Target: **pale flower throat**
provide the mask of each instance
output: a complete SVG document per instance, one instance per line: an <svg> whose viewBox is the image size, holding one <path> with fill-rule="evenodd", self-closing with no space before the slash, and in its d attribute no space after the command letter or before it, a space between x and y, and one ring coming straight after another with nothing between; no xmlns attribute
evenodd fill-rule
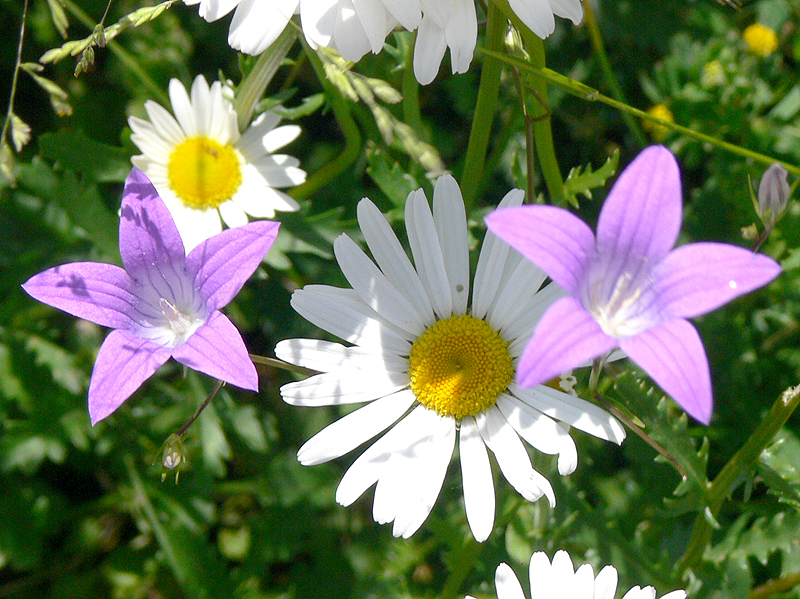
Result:
<svg viewBox="0 0 800 599"><path fill-rule="evenodd" d="M488 323L468 315L459 315L437 322L414 342L409 356L411 388L417 399L421 404L443 416L452 416L458 419L468 416L473 416L495 404L497 398L511 383L514 373L508 345Z"/></svg>
<svg viewBox="0 0 800 599"><path fill-rule="evenodd" d="M242 174L239 158L233 146L221 144L215 140L204 136L189 137L175 147L169 158L168 171L169 185L178 198L188 207L201 210L214 209L224 202L232 198L242 183Z"/></svg>

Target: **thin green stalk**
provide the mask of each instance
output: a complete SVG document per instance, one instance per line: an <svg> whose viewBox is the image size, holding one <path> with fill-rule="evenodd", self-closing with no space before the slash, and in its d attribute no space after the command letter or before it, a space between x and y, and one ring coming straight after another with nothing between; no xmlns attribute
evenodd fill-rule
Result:
<svg viewBox="0 0 800 599"><path fill-rule="evenodd" d="M646 112L633 107L601 94L596 89L546 68L537 67L519 59L500 53L478 47L476 51L496 58L509 65L532 73L565 91L582 99L590 101L597 101L639 118L648 120L687 136L710 144L718 148L755 161L768 166L776 161L794 175L800 176L800 167L777 159L736 145L696 131L678 124L654 117Z"/></svg>
<svg viewBox="0 0 800 599"><path fill-rule="evenodd" d="M484 168L492 126L498 103L502 63L492 58L486 58L483 62L474 118L472 124L468 146L460 184L467 214L471 211L483 180ZM497 53L502 49L503 37L506 27L506 20L494 3L490 3L488 9L486 32L486 47Z"/></svg>
<svg viewBox="0 0 800 599"><path fill-rule="evenodd" d="M536 151L551 201L558 200L564 196L564 183L555 153L552 131L551 111L549 107L546 82L539 78L532 78L531 83L532 89L543 109L543 114L536 117L533 123L533 130ZM545 55L543 41L524 26L520 32L526 49L529 53L533 65L540 68L545 68Z"/></svg>
<svg viewBox="0 0 800 599"><path fill-rule="evenodd" d="M123 65L133 73L156 99L163 104L169 105L169 97L161 88L150 76L145 69L140 66L131 53L128 52L117 43L111 40L107 46ZM64 0L64 6L77 20L90 30L94 30L97 24L93 21L89 15L85 12L71 0Z"/></svg>
<svg viewBox="0 0 800 599"><path fill-rule="evenodd" d="M712 527L711 521L715 520L726 499L734 488L741 475L756 464L762 451L774 437L800 403L800 386L786 389L770 409L765 417L745 443L728 462L710 485L705 497L706 509L697 516L685 553L679 564L680 573L693 566L701 559L711 539Z"/></svg>
<svg viewBox="0 0 800 599"><path fill-rule="evenodd" d="M414 74L413 66L414 44L409 43L407 35L400 34L398 37L404 54L404 59L402 81L402 105L404 122L415 131L419 132L423 130L421 113L419 101L419 85Z"/></svg>
<svg viewBox="0 0 800 599"><path fill-rule="evenodd" d="M234 104L238 117L238 126L240 131L244 131L250 123L257 103L264 91L296 40L297 34L293 27L286 27L280 35L259 57L248 75L245 79L236 97Z"/></svg>
<svg viewBox="0 0 800 599"><path fill-rule="evenodd" d="M347 169L361 154L361 135L357 125L351 114L347 101L339 90L327 80L322 63L314 50L309 47L303 36L299 36L305 52L315 72L325 91L336 119L342 131L345 142L345 146L341 153L333 160L327 163L308 178L306 182L294 188L290 194L296 199L304 199L325 185Z"/></svg>
<svg viewBox="0 0 800 599"><path fill-rule="evenodd" d="M605 79L613 97L618 101L627 104L625 96L611 67L609 59L603 43L601 33L595 17L589 0L582 0L584 12L584 22L589 32L593 48L598 60ZM648 142L637 120L627 112L622 112L622 117L639 147L647 146Z"/></svg>
<svg viewBox="0 0 800 599"><path fill-rule="evenodd" d="M20 67L22 62L21 58L24 42L24 36L25 32L28 6L28 0L24 0L16 59L12 81L7 113L0 135L0 144L5 144L8 131L12 118L15 97Z"/></svg>
<svg viewBox="0 0 800 599"><path fill-rule="evenodd" d="M766 599L776 594L785 592L800 584L800 572L794 572L794 573L778 579L772 580L752 590L747 599Z"/></svg>

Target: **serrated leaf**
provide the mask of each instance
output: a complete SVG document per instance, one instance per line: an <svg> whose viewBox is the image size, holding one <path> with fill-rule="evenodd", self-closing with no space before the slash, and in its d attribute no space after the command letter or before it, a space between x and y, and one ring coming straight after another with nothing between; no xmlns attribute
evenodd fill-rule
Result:
<svg viewBox="0 0 800 599"><path fill-rule="evenodd" d="M591 190L605 185L606 181L616 173L619 159L619 151L615 149L611 155L601 167L593 171L591 165L588 165L584 168L579 166L571 169L564 183L564 197L572 206L579 207L577 196L582 195L588 199L592 199L592 195Z"/></svg>
<svg viewBox="0 0 800 599"><path fill-rule="evenodd" d="M89 176L94 180L100 182L123 182L130 172L132 167L129 157L125 151L120 148L99 142L89 138L81 131L73 131L61 130L51 134L44 134L39 137L39 146L42 157L52 162L56 162L63 168L75 171Z"/></svg>
<svg viewBox="0 0 800 599"><path fill-rule="evenodd" d="M769 445L762 451L757 467L757 471L769 488L780 500L800 507L800 440L790 430L782 429Z"/></svg>
<svg viewBox="0 0 800 599"><path fill-rule="evenodd" d="M673 507L681 504L684 508L702 509L704 503L702 499L708 486L707 469L709 442L705 438L699 449L687 431L688 417L682 411L678 416L673 403L665 397L648 383L631 372L625 372L617 377L608 395L620 402L645 424L644 432L660 444L681 467L685 476L674 492L675 497L689 497Z"/></svg>

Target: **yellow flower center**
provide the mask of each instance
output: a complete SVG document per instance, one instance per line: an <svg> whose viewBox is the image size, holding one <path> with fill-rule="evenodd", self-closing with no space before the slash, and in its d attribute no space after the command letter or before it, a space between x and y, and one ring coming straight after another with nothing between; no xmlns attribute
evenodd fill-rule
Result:
<svg viewBox="0 0 800 599"><path fill-rule="evenodd" d="M242 174L239 159L232 146L222 144L203 135L187 139L175 147L169 158L168 173L170 187L187 207L201 210L215 208L232 197L242 183Z"/></svg>
<svg viewBox="0 0 800 599"><path fill-rule="evenodd" d="M411 388L420 403L444 416L453 416L458 419L468 416L473 416L495 404L498 395L507 388L513 377L512 359L508 351L508 345L487 322L468 315L459 315L437 322L415 341L411 350L409 361L410 367Z"/></svg>

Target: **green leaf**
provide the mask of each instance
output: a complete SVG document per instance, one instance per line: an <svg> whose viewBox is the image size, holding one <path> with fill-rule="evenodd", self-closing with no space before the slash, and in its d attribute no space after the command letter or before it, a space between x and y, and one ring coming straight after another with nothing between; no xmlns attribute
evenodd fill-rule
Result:
<svg viewBox="0 0 800 599"><path fill-rule="evenodd" d="M576 208L580 205L576 196L582 195L591 200L592 196L591 190L595 188L604 186L607 180L616 173L619 159L619 152L616 148L603 165L598 169L593 171L591 165L587 165L585 169L579 166L571 169L564 183L564 195L567 201Z"/></svg>
<svg viewBox="0 0 800 599"><path fill-rule="evenodd" d="M104 144L86 137L81 131L72 131L60 130L55 133L40 135L39 140L39 146L42 157L59 165L61 168L71 170L87 175L97 182L123 182L130 172L132 167L128 154L121 148Z"/></svg>
<svg viewBox="0 0 800 599"><path fill-rule="evenodd" d="M409 174L404 172L396 161L390 157L389 153L370 142L366 150L367 165L367 173L394 205L399 208L403 207L409 194L420 187L416 180Z"/></svg>
<svg viewBox="0 0 800 599"><path fill-rule="evenodd" d="M795 434L783 428L776 436L771 444L762 451L757 468L759 474L772 492L782 501L790 503L796 507L800 507L800 441Z"/></svg>

